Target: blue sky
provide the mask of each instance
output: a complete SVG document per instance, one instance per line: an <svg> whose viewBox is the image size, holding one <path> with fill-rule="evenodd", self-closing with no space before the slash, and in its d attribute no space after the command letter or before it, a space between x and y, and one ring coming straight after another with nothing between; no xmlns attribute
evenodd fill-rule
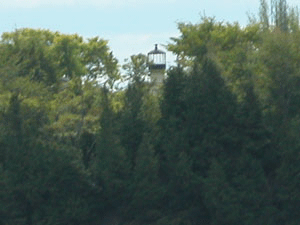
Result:
<svg viewBox="0 0 300 225"><path fill-rule="evenodd" d="M179 35L177 28L177 22L187 22L196 23L200 21L200 14L205 12L205 16L215 16L218 21L238 22L243 25L247 25L247 12L256 14L259 6L259 0L148 0L44 0L0 0L0 33L13 31L14 29L26 27L47 29L64 33L76 33L87 38L97 36L108 40L110 48L121 64L132 54L146 53L154 48L155 43L162 44L166 44L170 42L170 37L175 37ZM170 63L174 60L169 52L166 59ZM289 3L298 3L295 0Z"/></svg>

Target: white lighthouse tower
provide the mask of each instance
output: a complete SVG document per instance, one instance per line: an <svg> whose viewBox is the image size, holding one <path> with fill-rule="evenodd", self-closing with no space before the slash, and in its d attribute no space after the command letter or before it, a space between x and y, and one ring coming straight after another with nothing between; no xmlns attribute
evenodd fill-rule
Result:
<svg viewBox="0 0 300 225"><path fill-rule="evenodd" d="M158 85L162 84L165 75L166 63L166 54L164 51L158 50L157 45L156 43L155 45L155 49L149 52L147 60L148 60L148 66L150 73L151 81Z"/></svg>

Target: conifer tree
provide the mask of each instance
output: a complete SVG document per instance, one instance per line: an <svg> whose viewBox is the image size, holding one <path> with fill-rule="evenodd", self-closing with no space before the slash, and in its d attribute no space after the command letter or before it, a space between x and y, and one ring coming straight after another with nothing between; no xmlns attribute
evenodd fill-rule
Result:
<svg viewBox="0 0 300 225"><path fill-rule="evenodd" d="M101 128L98 135L96 142L96 159L91 167L95 182L98 188L102 190L104 195L107 199L107 203L112 207L116 207L121 205L125 203L126 197L128 193L128 188L130 165L126 153L125 148L121 144L117 126L116 121L116 116L111 107L111 104L109 98L109 92L105 87L103 90L103 95L102 106L103 108L100 120L100 124Z"/></svg>
<svg viewBox="0 0 300 225"><path fill-rule="evenodd" d="M184 75L183 71L179 69L172 70L165 84L163 97L165 97L161 104L162 118L160 122L161 130L159 151L162 156L160 162L168 187L168 191L169 207L174 211L184 211L190 220L198 218L194 212L200 210L203 221L208 221L210 217L203 198L202 179L207 177L210 165L213 159L220 156L224 159L232 157L239 150L235 148L234 134L236 134L233 128L235 111L235 99L227 88L218 71L210 59L204 59L195 63L195 69L189 74Z"/></svg>
<svg viewBox="0 0 300 225"><path fill-rule="evenodd" d="M130 79L130 82L124 94L124 105L122 110L120 111L119 116L120 140L122 145L125 149L127 156L130 161L131 167L131 171L134 171L135 165L136 165L137 153L138 150L148 126L147 123L143 117L142 108L144 104L144 97L146 93L150 89L147 89L146 84L144 79L147 74L146 70L146 59L144 55L139 55L135 56L131 56L131 61L123 68L127 70L128 75Z"/></svg>

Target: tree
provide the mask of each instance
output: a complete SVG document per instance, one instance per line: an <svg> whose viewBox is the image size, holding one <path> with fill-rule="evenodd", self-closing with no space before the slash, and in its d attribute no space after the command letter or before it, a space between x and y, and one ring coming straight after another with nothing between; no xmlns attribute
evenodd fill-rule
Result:
<svg viewBox="0 0 300 225"><path fill-rule="evenodd" d="M87 75L88 79L95 79L100 80L105 83L108 82L111 88L114 86L114 82L120 78L117 62L118 62L113 56L112 52L110 52L108 46L107 47L108 42L98 37L95 37L88 40L88 42L84 44L83 50L84 54L84 62L87 68Z"/></svg>
<svg viewBox="0 0 300 225"><path fill-rule="evenodd" d="M54 51L58 60L58 66L60 70L60 77L65 76L70 79L76 77L82 76L86 74L86 70L83 63L83 57L82 59L83 51L82 47L83 43L83 38L75 34L76 35L57 35L54 41L55 43Z"/></svg>
<svg viewBox="0 0 300 225"><path fill-rule="evenodd" d="M168 207L173 213L176 212L189 221L202 220L208 223L214 215L209 215L208 209L204 202L203 178L207 177L212 160L216 157L230 158L237 153L238 149L235 149L235 130L233 126L236 107L235 99L226 86L214 64L210 59L203 57L200 62L195 62L195 66L191 73L186 73L180 68L175 68L171 70L165 84L162 98L163 100L161 106L162 117L160 121L160 139L157 146L157 151L160 158L160 177L167 186L167 191Z"/></svg>
<svg viewBox="0 0 300 225"><path fill-rule="evenodd" d="M3 209L6 209L6 215L3 223L14 224L20 222L28 225L40 223L49 224L87 224L91 215L88 207L92 207L90 195L94 192L96 194L86 180L82 176L79 170L72 165L73 158L64 150L51 149L51 145L44 145L40 143L32 143L32 145L24 147L21 149L15 149L10 155L7 168L5 172L0 174L4 176L3 187L4 194L5 200Z"/></svg>
<svg viewBox="0 0 300 225"><path fill-rule="evenodd" d="M146 58L145 56L140 54L136 56L135 55L131 56L131 60L128 64L124 65L124 69L126 69L127 74L130 80L130 82L124 94L124 105L122 109L119 113L120 133L120 138L122 146L125 148L127 156L130 161L132 170L133 172L136 164L137 152L142 141L144 134L147 130L149 126L148 126L147 122L143 117L143 113L142 111L144 103L144 98L150 90L145 81L145 76L147 75Z"/></svg>
<svg viewBox="0 0 300 225"><path fill-rule="evenodd" d="M136 165L130 187L132 193L132 197L128 203L128 208L126 211L126 219L135 221L138 223L146 223L153 222L163 216L163 213L160 207L164 202L163 200L165 196L165 188L160 182L158 175L158 168L159 170L158 162L158 158L154 150L152 142L154 137L152 137L150 133L145 134L142 142L138 149L136 161Z"/></svg>
<svg viewBox="0 0 300 225"><path fill-rule="evenodd" d="M114 81L119 78L119 74L117 61L107 46L107 42L97 37L89 39L85 43L82 37L76 34L69 35L56 32L52 32L48 30L32 29L25 29L19 29L13 32L2 34L1 48L6 50L4 58L9 59L14 57L18 66L17 76L27 76L36 81L42 82L49 86L54 85L64 76L70 79L76 77L82 77L87 75L88 80L107 76L112 86Z"/></svg>
<svg viewBox="0 0 300 225"><path fill-rule="evenodd" d="M216 63L222 72L221 75L224 79L226 83L235 94L239 96L244 95L242 86L251 79L249 76L253 69L251 64L250 57L259 45L261 38L259 34L260 30L258 24L252 24L242 29L238 23L231 24L227 23L216 22L215 19L204 17L200 24L187 24L181 23L178 25L179 29L182 34L180 38L172 38L173 43L168 45L168 49L178 56L178 62L184 68L191 71L194 64L209 58Z"/></svg>
<svg viewBox="0 0 300 225"><path fill-rule="evenodd" d="M1 191L1 197L4 201L1 205L5 211L4 224L9 223L21 223L29 225L38 223L51 224L69 224L73 222L77 224L88 222L88 219L91 214L89 210L82 210L82 205L88 205L92 202L88 194L93 192L87 178L82 176L80 168L75 166L75 157L70 150L55 142L48 137L43 128L47 122L46 110L43 110L43 105L38 103L39 99L35 96L27 96L24 79L22 78L23 89L19 88L19 92L12 93L10 99L7 110L1 116L6 119L1 121L3 129L1 133L1 151L5 150L5 160L2 164L1 171L1 181L3 185ZM32 87L36 88L34 84L31 84L31 92L35 91Z"/></svg>
<svg viewBox="0 0 300 225"><path fill-rule="evenodd" d="M103 92L102 105L103 109L101 114L100 123L101 128L98 133L96 143L96 157L91 168L96 184L102 191L107 200L108 206L114 209L124 205L126 203L128 192L128 187L130 168L128 156L124 147L122 146L116 122L116 117L115 113L112 109L110 100L109 99L109 91L105 88L103 88Z"/></svg>
<svg viewBox="0 0 300 225"><path fill-rule="evenodd" d="M142 54L137 54L139 55L133 55L131 56L129 62L127 58L126 62L127 60L128 62L127 63L123 65L123 69L127 72L126 73L124 76L126 80L129 80L129 82L137 82L144 81L149 75L149 73L147 63L147 56Z"/></svg>
<svg viewBox="0 0 300 225"><path fill-rule="evenodd" d="M18 67L17 74L19 76L27 76L36 81L42 82L48 85L51 85L55 83L57 78L57 70L55 61L51 49L54 40L55 34L47 30L21 29L10 33L3 33L1 43L2 47L7 48L6 57L10 58L11 57L15 58Z"/></svg>
<svg viewBox="0 0 300 225"><path fill-rule="evenodd" d="M261 0L260 2L259 15L259 20L263 31L266 32L273 31L271 30L277 29L281 30L283 32L295 32L299 31L299 12L298 7L296 7L289 5L288 4L286 0L271 0L270 3L270 8L269 5L266 0Z"/></svg>
<svg viewBox="0 0 300 225"><path fill-rule="evenodd" d="M274 182L275 201L277 206L280 211L278 215L279 219L279 222L283 222L291 225L296 224L299 220L299 216L296 212L296 210L299 206L299 174L299 147L298 128L296 128L300 121L293 121L293 125L292 125L288 135L284 138L282 138L280 144L281 148L280 157L281 160L277 170L276 171L276 176Z"/></svg>
<svg viewBox="0 0 300 225"><path fill-rule="evenodd" d="M265 32L265 30L269 30L269 24L270 26L269 19L269 15L268 2L267 4L266 0L260 0L260 6L259 11L260 23L262 24L262 28Z"/></svg>
<svg viewBox="0 0 300 225"><path fill-rule="evenodd" d="M289 34L278 31L274 34L267 35L261 48L260 53L260 58L262 61L265 69L260 77L266 80L264 85L267 89L268 96L265 100L270 113L274 116L273 122L283 121L277 126L285 126L289 118L293 117L298 110L296 104L299 94L296 87L299 82L298 69L299 65L298 60L299 56L297 51L294 51L299 48L296 40L293 34Z"/></svg>

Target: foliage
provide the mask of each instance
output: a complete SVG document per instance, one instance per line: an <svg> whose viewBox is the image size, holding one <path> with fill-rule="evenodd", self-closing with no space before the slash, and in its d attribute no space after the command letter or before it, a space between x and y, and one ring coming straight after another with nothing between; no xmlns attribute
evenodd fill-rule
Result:
<svg viewBox="0 0 300 225"><path fill-rule="evenodd" d="M108 41L95 37L86 40L78 34L69 35L45 30L25 28L2 34L0 47L0 224L111 224L115 221L120 224L206 224L210 225L241 224L257 224L268 225L281 224L296 225L299 220L299 132L299 66L300 59L299 18L297 8L288 6L286 1L280 0L269 3L261 0L259 19L244 27L236 23L218 22L214 19L205 17L197 24L178 23L180 36L172 39L167 48L178 56L178 66L170 68L161 89L153 92L153 84L148 82L147 58L144 54L133 55L123 67L125 74L121 76L118 63L108 47ZM117 82L129 81L122 89L115 89Z"/></svg>
<svg viewBox="0 0 300 225"><path fill-rule="evenodd" d="M117 61L109 50L107 42L97 37L92 38L85 42L82 37L77 34L69 35L56 32L52 32L48 30L39 30L26 28L16 30L10 33L2 33L1 48L6 51L6 61L11 57L15 58L15 63L18 67L16 76L26 76L33 80L45 83L50 86L57 83L62 77L71 79L77 77L81 77L86 76L93 79L106 77L112 86L114 80L118 79L118 74Z"/></svg>

